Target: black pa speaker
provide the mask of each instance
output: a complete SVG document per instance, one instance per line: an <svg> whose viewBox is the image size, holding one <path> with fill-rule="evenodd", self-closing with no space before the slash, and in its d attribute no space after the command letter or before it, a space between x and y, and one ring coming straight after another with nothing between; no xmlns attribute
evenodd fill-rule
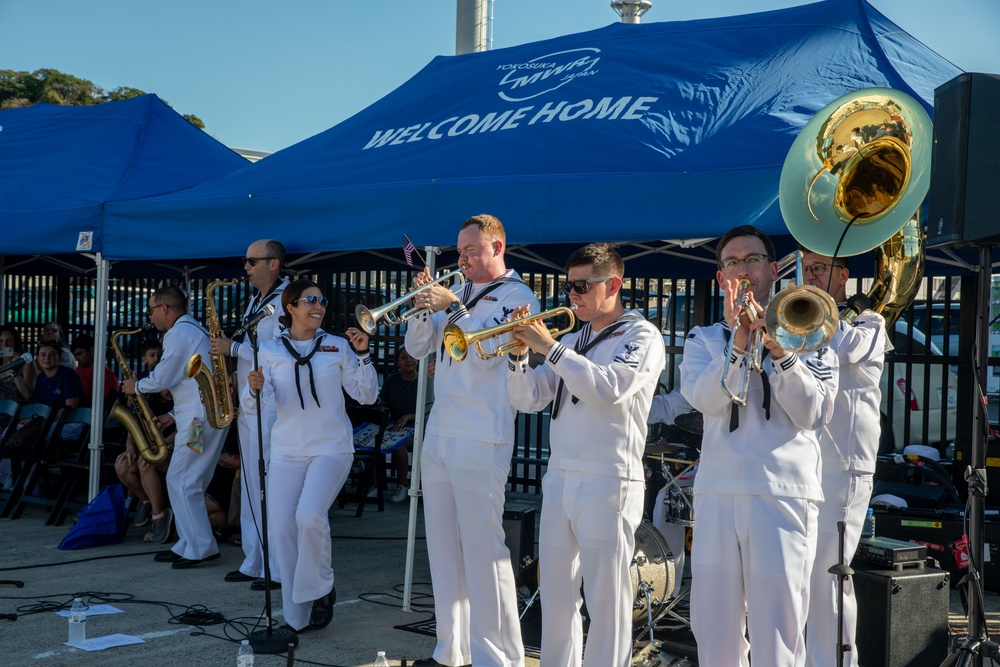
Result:
<svg viewBox="0 0 1000 667"><path fill-rule="evenodd" d="M898 569L881 569L856 560L851 564L855 571L853 581L858 607L857 630L857 646L859 663L867 667L936 667L947 657L949 649L948 626L949 596L949 574L933 566Z"/></svg>
<svg viewBox="0 0 1000 667"><path fill-rule="evenodd" d="M520 570L534 560L535 528L535 518L536 512L533 507L521 510L515 510L505 509L503 516L503 526L505 537L505 543L509 550L515 577L519 576Z"/></svg>
<svg viewBox="0 0 1000 667"><path fill-rule="evenodd" d="M927 246L958 244L995 243L1000 241L1000 189L995 186L1000 177L1000 138L993 123L1000 105L1000 75L964 73L935 89L932 162L928 201Z"/></svg>

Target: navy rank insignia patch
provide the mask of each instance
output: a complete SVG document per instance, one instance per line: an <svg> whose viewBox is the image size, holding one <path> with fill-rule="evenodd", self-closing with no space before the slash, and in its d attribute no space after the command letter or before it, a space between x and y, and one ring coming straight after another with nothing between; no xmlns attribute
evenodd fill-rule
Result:
<svg viewBox="0 0 1000 667"><path fill-rule="evenodd" d="M339 348L334 345L324 345L319 348L319 351L324 352L338 352Z"/></svg>

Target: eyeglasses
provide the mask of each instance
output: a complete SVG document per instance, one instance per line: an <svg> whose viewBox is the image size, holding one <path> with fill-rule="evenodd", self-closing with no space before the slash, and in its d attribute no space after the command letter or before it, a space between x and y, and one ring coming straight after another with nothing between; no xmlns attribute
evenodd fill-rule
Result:
<svg viewBox="0 0 1000 667"><path fill-rule="evenodd" d="M243 257L242 260L244 265L248 264L252 267L256 266L257 262L271 260L277 258L268 256L266 257Z"/></svg>
<svg viewBox="0 0 1000 667"><path fill-rule="evenodd" d="M768 256L763 254L753 253L741 259L733 258L722 259L718 264L720 270L726 273L733 273L737 272L741 263L745 266L748 271L757 269L770 260Z"/></svg>
<svg viewBox="0 0 1000 667"><path fill-rule="evenodd" d="M586 294L590 289L590 285L605 282L614 276L606 276L598 278L569 281L562 283L561 288L561 293L568 296L572 290L581 295Z"/></svg>
<svg viewBox="0 0 1000 667"><path fill-rule="evenodd" d="M847 268L841 265L826 263L815 263L811 265L803 267L803 271L810 273L814 276L822 276L826 271L827 267Z"/></svg>
<svg viewBox="0 0 1000 667"><path fill-rule="evenodd" d="M326 296L308 295L295 300L290 303L295 304L303 300L310 308L316 305L326 308L328 304L328 300Z"/></svg>
<svg viewBox="0 0 1000 667"><path fill-rule="evenodd" d="M152 317L152 314L158 309L162 306L167 305L165 304L155 304L157 305L153 305L146 308L146 312L148 317Z"/></svg>

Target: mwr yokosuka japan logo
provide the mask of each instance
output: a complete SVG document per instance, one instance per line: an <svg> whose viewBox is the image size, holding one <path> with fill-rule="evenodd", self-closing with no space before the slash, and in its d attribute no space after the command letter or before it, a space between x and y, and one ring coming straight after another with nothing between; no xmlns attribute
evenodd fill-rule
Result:
<svg viewBox="0 0 1000 667"><path fill-rule="evenodd" d="M597 73L596 65L600 60L598 48L581 48L553 53L520 63L500 64L497 69L506 73L499 83L500 90L499 95L504 100L517 102L527 100L552 91L579 77L592 75Z"/></svg>
<svg viewBox="0 0 1000 667"><path fill-rule="evenodd" d="M631 94L600 94L595 85L562 87L578 78L596 76L601 51L597 48L586 47L552 53L525 61L501 64L495 67L501 71L498 94L503 101L485 102L494 108L468 108L463 95L458 106L453 96L442 101L448 111L423 118L401 118L395 126L374 128L362 150L378 149L420 142L447 141L458 137L518 131L529 126L593 121L598 122L641 121L647 113L651 113L659 98L636 91ZM561 88L560 94L539 97Z"/></svg>

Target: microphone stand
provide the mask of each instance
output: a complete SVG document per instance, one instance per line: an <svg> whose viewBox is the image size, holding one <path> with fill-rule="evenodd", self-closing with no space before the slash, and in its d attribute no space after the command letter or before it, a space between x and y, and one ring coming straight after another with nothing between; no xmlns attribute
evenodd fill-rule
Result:
<svg viewBox="0 0 1000 667"><path fill-rule="evenodd" d="M276 654L286 650L290 646L298 644L298 635L289 628L273 628L271 594L271 577L269 555L268 517L266 498L266 474L263 445L263 433L261 407L261 392L255 392L258 444L258 471L260 483L262 547L264 570L265 609L267 624L266 630L251 633L248 640L255 654ZM257 332L255 325L247 330L247 335L253 350L253 369L259 368Z"/></svg>
<svg viewBox="0 0 1000 667"><path fill-rule="evenodd" d="M828 571L837 577L838 604L837 617L838 628L836 654L836 664L840 667L844 664L845 652L850 651L852 646L844 644L844 625L843 621L844 605L844 591L845 581L854 575L854 571L845 560L845 539L846 521L837 521L839 540L839 560L837 564L831 567Z"/></svg>

